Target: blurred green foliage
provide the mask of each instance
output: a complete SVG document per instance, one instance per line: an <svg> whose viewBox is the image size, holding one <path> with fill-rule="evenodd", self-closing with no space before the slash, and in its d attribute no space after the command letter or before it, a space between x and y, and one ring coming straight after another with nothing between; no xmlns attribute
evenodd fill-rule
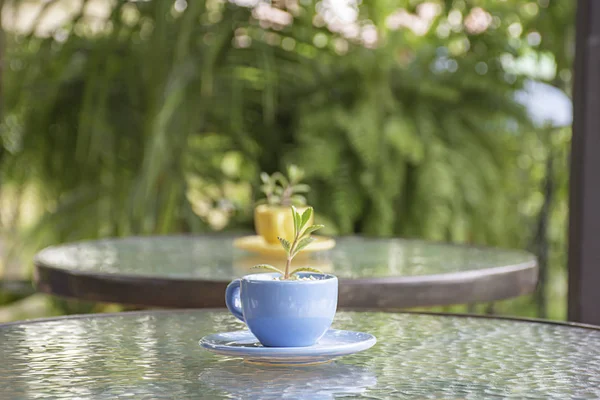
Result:
<svg viewBox="0 0 600 400"><path fill-rule="evenodd" d="M336 8L333 1L280 1L248 7L220 0L109 2L107 18L90 18L88 0L65 23L45 36L36 31L8 33L5 56L0 164L2 201L19 205L2 222L19 254L28 257L43 245L98 237L251 228L252 206L259 193L259 171L280 171L292 162L304 169L312 190L307 199L332 234L392 235L548 251L551 276L547 285L550 318L564 318L564 292L567 162L570 130L535 129L513 97L526 78L540 79L566 91L570 90L574 3L560 0L479 0L397 1L375 0ZM545 313L537 300L527 297L498 304L500 312L527 315ZM549 208L543 209L548 172L556 189ZM23 2L7 0L4 8L16 13ZM542 213L549 221L547 229L537 230ZM46 2L37 21L55 4ZM548 156L555 160L548 170Z"/></svg>

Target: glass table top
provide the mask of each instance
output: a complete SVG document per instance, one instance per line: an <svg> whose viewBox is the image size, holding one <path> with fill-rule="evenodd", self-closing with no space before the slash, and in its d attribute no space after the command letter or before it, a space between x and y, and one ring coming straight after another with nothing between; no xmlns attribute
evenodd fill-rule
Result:
<svg viewBox="0 0 600 400"><path fill-rule="evenodd" d="M273 259L237 249L233 246L234 236L215 235L211 236L175 236L110 239L69 244L45 249L36 256L36 262L48 267L78 272L164 278L201 278L207 280L227 281L254 271L249 270L253 265L267 263L281 267L285 264L283 258ZM375 239L356 237L336 238L336 245L333 249L294 260L294 267L312 266L326 272L335 274L341 278L379 278L395 276L408 277L478 271L502 267L521 266L536 266L535 256L523 251L463 246L397 239Z"/></svg>
<svg viewBox="0 0 600 400"><path fill-rule="evenodd" d="M554 324L485 318L435 315L339 312L334 323L334 328L364 331L377 335L378 343L367 351L338 359L330 364L306 367L270 367L247 364L236 358L223 357L201 349L198 340L207 334L243 329L244 325L225 312L207 311L153 312L113 314L0 325L0 394L6 399L83 399L146 398L150 399L221 398L272 399L291 398L332 399L336 397L450 399L512 398L543 399L600 398L600 330Z"/></svg>

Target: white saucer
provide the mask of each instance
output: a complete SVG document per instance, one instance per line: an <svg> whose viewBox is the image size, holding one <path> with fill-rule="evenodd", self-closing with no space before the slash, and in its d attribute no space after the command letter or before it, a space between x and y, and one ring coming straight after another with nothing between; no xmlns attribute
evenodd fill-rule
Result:
<svg viewBox="0 0 600 400"><path fill-rule="evenodd" d="M353 354L371 348L376 342L376 338L372 335L367 333L329 329L316 345L305 347L265 347L261 345L253 334L247 330L215 334L204 337L199 342L200 346L207 350L218 354L243 358L249 362L274 365L294 365L311 364L327 362L337 357Z"/></svg>

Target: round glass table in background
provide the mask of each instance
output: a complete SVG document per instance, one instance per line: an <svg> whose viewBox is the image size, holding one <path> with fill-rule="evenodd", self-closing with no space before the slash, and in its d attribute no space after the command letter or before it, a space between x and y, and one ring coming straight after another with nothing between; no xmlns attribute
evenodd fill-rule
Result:
<svg viewBox="0 0 600 400"><path fill-rule="evenodd" d="M249 268L254 265L268 263L283 267L284 257L273 259L234 248L233 243L236 236L220 235L194 236L135 237L82 242L47 248L35 256L35 278L39 291L93 301L110 302L148 306L190 308L224 307L224 288L231 280L256 271ZM294 260L294 267L311 266L336 275L339 279L339 307L396 308L457 304L498 300L518 296L533 291L537 282L537 264L534 256L523 251L433 243L420 241L355 237L336 238L336 246L331 250L313 253Z"/></svg>
<svg viewBox="0 0 600 400"><path fill-rule="evenodd" d="M600 328L496 318L424 314L339 312L334 322L335 328L370 332L378 338L377 344L369 350L337 359L329 364L300 367L271 367L244 363L241 359L220 356L201 349L197 342L205 335L241 329L245 326L226 312L189 310L159 311L77 316L0 325L0 397L12 400L42 398L65 399L81 398L92 399L134 398L163 399L232 398L255 399L306 398L329 399L338 397L448 399L517 398L537 399L600 398Z"/></svg>

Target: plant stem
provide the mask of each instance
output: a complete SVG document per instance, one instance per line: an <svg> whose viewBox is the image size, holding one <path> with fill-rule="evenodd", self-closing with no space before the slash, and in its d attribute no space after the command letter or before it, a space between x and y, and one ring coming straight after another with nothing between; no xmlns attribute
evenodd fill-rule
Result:
<svg viewBox="0 0 600 400"><path fill-rule="evenodd" d="M289 256L288 256L286 264L285 269L284 279L289 279L289 275L292 258Z"/></svg>
<svg viewBox="0 0 600 400"><path fill-rule="evenodd" d="M286 263L284 278L285 279L289 279L290 275L289 274L290 272L291 262L297 246L299 237L300 237L300 232L296 231L295 230L295 234L294 239L290 247Z"/></svg>
<svg viewBox="0 0 600 400"><path fill-rule="evenodd" d="M288 185L284 190L281 197L281 204L287 206L289 206L291 203L290 199L291 195L291 189L292 187Z"/></svg>

